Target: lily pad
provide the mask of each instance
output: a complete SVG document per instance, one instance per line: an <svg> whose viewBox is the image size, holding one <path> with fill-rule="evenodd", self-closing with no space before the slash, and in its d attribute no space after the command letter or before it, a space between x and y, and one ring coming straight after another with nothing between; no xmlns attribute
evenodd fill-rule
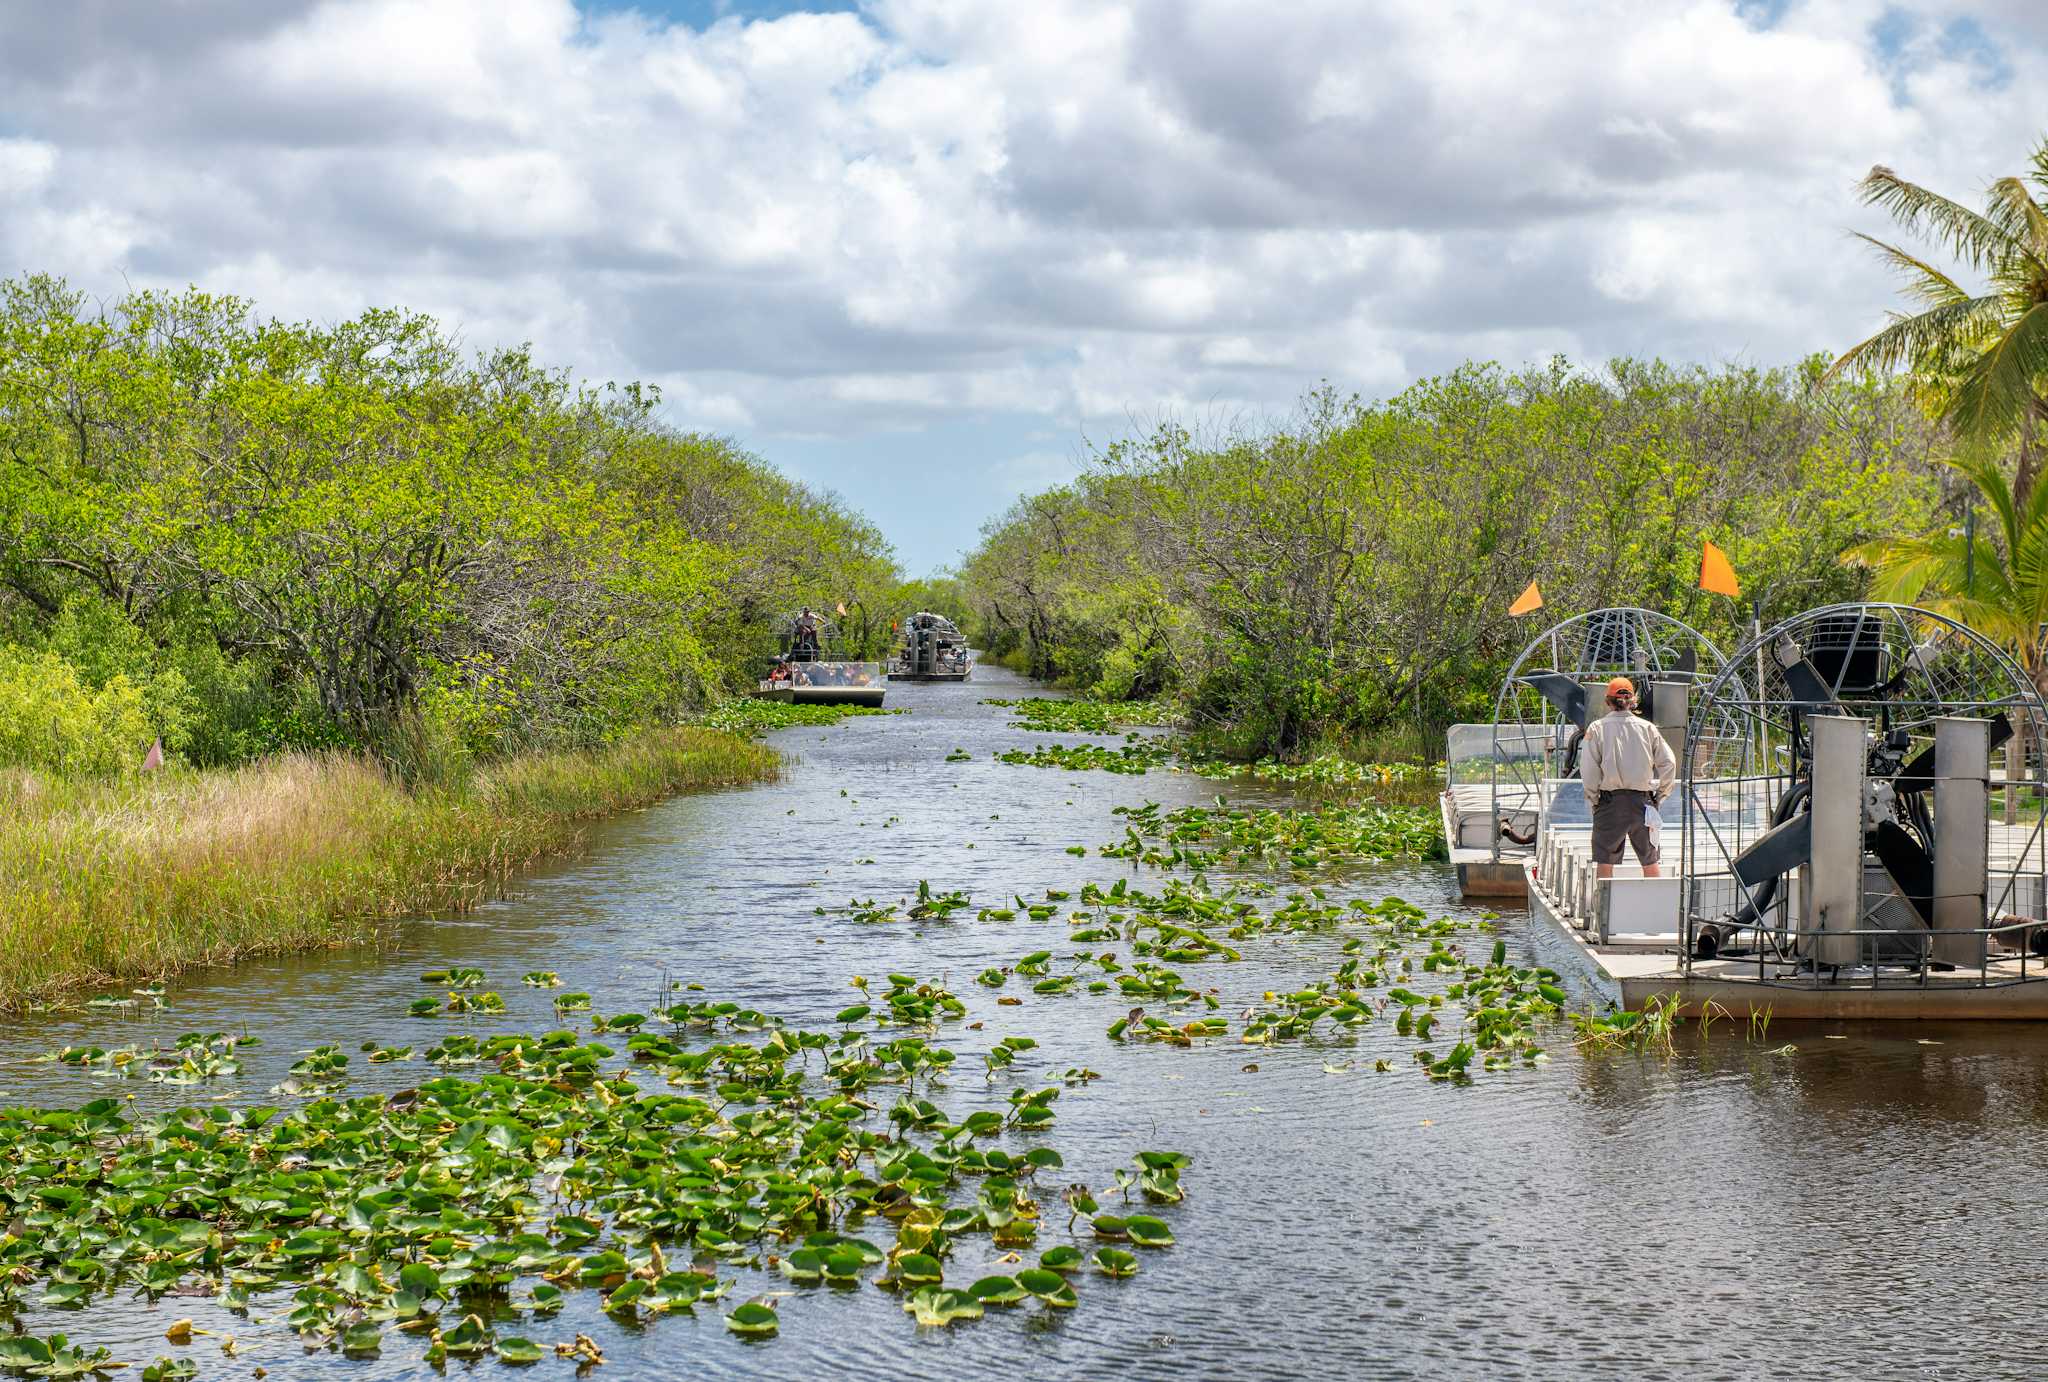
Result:
<svg viewBox="0 0 2048 1382"><path fill-rule="evenodd" d="M983 1314L982 1302L969 1293L936 1287L927 1287L913 1293L904 1303L905 1311L911 1313L919 1326L944 1326L959 1320L980 1319Z"/></svg>
<svg viewBox="0 0 2048 1382"><path fill-rule="evenodd" d="M1135 1275L1139 1269L1138 1259L1128 1251L1107 1247L1096 1249L1093 1258L1094 1264L1099 1271L1111 1277L1127 1277Z"/></svg>
<svg viewBox="0 0 2048 1382"><path fill-rule="evenodd" d="M748 1337L765 1337L774 1335L779 1327L779 1319L774 1309L762 1303L750 1301L740 1305L724 1318L726 1327L734 1333Z"/></svg>

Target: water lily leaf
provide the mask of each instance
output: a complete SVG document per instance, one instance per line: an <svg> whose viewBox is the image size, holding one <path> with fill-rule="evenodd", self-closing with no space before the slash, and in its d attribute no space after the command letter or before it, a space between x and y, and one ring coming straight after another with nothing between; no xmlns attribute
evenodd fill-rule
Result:
<svg viewBox="0 0 2048 1382"><path fill-rule="evenodd" d="M817 1282L823 1274L827 1255L823 1251L813 1248L800 1248L783 1257L777 1265L785 1276L801 1283Z"/></svg>
<svg viewBox="0 0 2048 1382"><path fill-rule="evenodd" d="M489 1350L493 1342L492 1332L476 1314L469 1314L454 1329L440 1334L439 1341L451 1356L478 1356Z"/></svg>
<svg viewBox="0 0 2048 1382"><path fill-rule="evenodd" d="M402 1287L421 1299L438 1296L440 1292L440 1277L434 1268L422 1263L410 1263L401 1268L399 1278Z"/></svg>
<svg viewBox="0 0 2048 1382"><path fill-rule="evenodd" d="M544 1356L541 1347L528 1339L516 1336L497 1340L496 1353L500 1360L509 1364L521 1365L539 1362Z"/></svg>
<svg viewBox="0 0 2048 1382"><path fill-rule="evenodd" d="M1081 1249L1072 1245L1062 1244L1050 1248L1041 1255L1040 1263L1043 1268L1057 1272L1077 1271L1083 1260Z"/></svg>
<svg viewBox="0 0 2048 1382"><path fill-rule="evenodd" d="M957 1320L982 1318L983 1304L969 1293L935 1287L928 1287L913 1293L904 1303L904 1310L911 1313L919 1326L945 1326Z"/></svg>
<svg viewBox="0 0 2048 1382"><path fill-rule="evenodd" d="M726 1327L733 1332L742 1336L763 1337L775 1334L779 1327L779 1320L775 1310L764 1304L751 1301L740 1305L724 1318Z"/></svg>
<svg viewBox="0 0 2048 1382"><path fill-rule="evenodd" d="M968 1295L985 1304L1013 1304L1026 1298L1030 1294L1014 1277L1002 1275L980 1278L968 1288Z"/></svg>
<svg viewBox="0 0 2048 1382"><path fill-rule="evenodd" d="M1098 1270L1111 1277L1128 1277L1136 1274L1139 1269L1138 1259L1126 1250L1104 1247L1096 1250L1093 1256L1093 1261Z"/></svg>
<svg viewBox="0 0 2048 1382"><path fill-rule="evenodd" d="M385 1329L380 1324L370 1321L362 1321L349 1325L343 1332L341 1338L342 1350L347 1353L373 1353L380 1349Z"/></svg>
<svg viewBox="0 0 2048 1382"><path fill-rule="evenodd" d="M1131 1240L1141 1246L1154 1247L1171 1246L1175 1241L1171 1228L1162 1220L1151 1216L1135 1215L1126 1219L1126 1230Z"/></svg>
<svg viewBox="0 0 2048 1382"><path fill-rule="evenodd" d="M1118 1240L1127 1236L1127 1221L1120 1216L1103 1214L1095 1216L1091 1223L1096 1236Z"/></svg>
<svg viewBox="0 0 2048 1382"><path fill-rule="evenodd" d="M1057 1272L1041 1268L1025 1268L1016 1273L1016 1280L1028 1293L1044 1298L1067 1288L1065 1279Z"/></svg>
<svg viewBox="0 0 2048 1382"><path fill-rule="evenodd" d="M0 1337L0 1366L15 1368L26 1368L50 1363L52 1357L50 1348L42 1339L26 1335Z"/></svg>
<svg viewBox="0 0 2048 1382"><path fill-rule="evenodd" d="M920 1252L910 1252L899 1255L895 1267L895 1278L903 1282L913 1284L937 1283L942 1277L942 1268L936 1257Z"/></svg>

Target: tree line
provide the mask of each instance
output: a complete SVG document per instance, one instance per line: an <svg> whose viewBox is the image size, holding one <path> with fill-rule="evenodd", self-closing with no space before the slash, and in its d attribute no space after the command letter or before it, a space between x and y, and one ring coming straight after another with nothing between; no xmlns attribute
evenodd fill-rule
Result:
<svg viewBox="0 0 2048 1382"><path fill-rule="evenodd" d="M469 354L429 316L381 309L330 326L259 318L247 301L200 292L136 293L100 306L53 277L27 276L0 283L0 760L87 772L115 771L160 735L171 751L201 765L233 763L283 748L336 746L367 749L410 776L532 748L602 743L635 726L673 720L750 677L779 620L801 603L886 605L900 578L886 542L869 521L721 439L663 426L657 390L635 384L589 386L515 348Z"/></svg>
<svg viewBox="0 0 2048 1382"><path fill-rule="evenodd" d="M1840 557L1859 542L1927 526L1952 499L1944 435L1897 382L1825 374L1818 358L1794 368L1688 367L1624 359L1592 372L1559 362L1520 371L1474 363L1375 403L1321 389L1281 424L1203 435L1173 422L1094 451L1077 481L1022 499L989 526L959 576L983 646L1025 670L1109 697L1173 695L1221 746L1246 754L1294 754L1314 746L1439 754L1445 724L1488 717L1499 680L1521 645L1557 615L1618 603L1651 606L1688 620L1731 648L1760 612L1764 620L1862 592L1870 576ZM1696 588L1704 539L1729 552L1745 586L1738 602ZM1519 621L1507 609L1531 578L1539 582L1547 607Z"/></svg>

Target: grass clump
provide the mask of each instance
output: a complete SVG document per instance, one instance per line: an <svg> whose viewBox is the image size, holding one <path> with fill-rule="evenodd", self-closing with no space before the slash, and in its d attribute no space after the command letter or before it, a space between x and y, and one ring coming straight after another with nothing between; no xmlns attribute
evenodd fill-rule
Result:
<svg viewBox="0 0 2048 1382"><path fill-rule="evenodd" d="M497 894L517 871L578 845L583 822L687 790L761 780L779 771L774 751L715 730L684 728L648 732L608 748L520 757L478 771L458 786L410 793L366 757L335 752L284 755L217 773L182 769L117 781L79 782L18 768L0 773L0 1007L17 1008L82 986L172 974L188 967L363 941L406 915L465 909Z"/></svg>

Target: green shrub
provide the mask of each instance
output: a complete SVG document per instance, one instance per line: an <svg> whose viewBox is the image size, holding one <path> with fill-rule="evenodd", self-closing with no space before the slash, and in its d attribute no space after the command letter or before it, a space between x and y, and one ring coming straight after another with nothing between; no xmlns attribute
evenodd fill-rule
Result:
<svg viewBox="0 0 2048 1382"><path fill-rule="evenodd" d="M124 674L116 673L97 689L87 683L72 664L53 652L31 652L12 648L0 651L0 762L56 770L72 776L105 777L136 771L156 733L145 692Z"/></svg>

